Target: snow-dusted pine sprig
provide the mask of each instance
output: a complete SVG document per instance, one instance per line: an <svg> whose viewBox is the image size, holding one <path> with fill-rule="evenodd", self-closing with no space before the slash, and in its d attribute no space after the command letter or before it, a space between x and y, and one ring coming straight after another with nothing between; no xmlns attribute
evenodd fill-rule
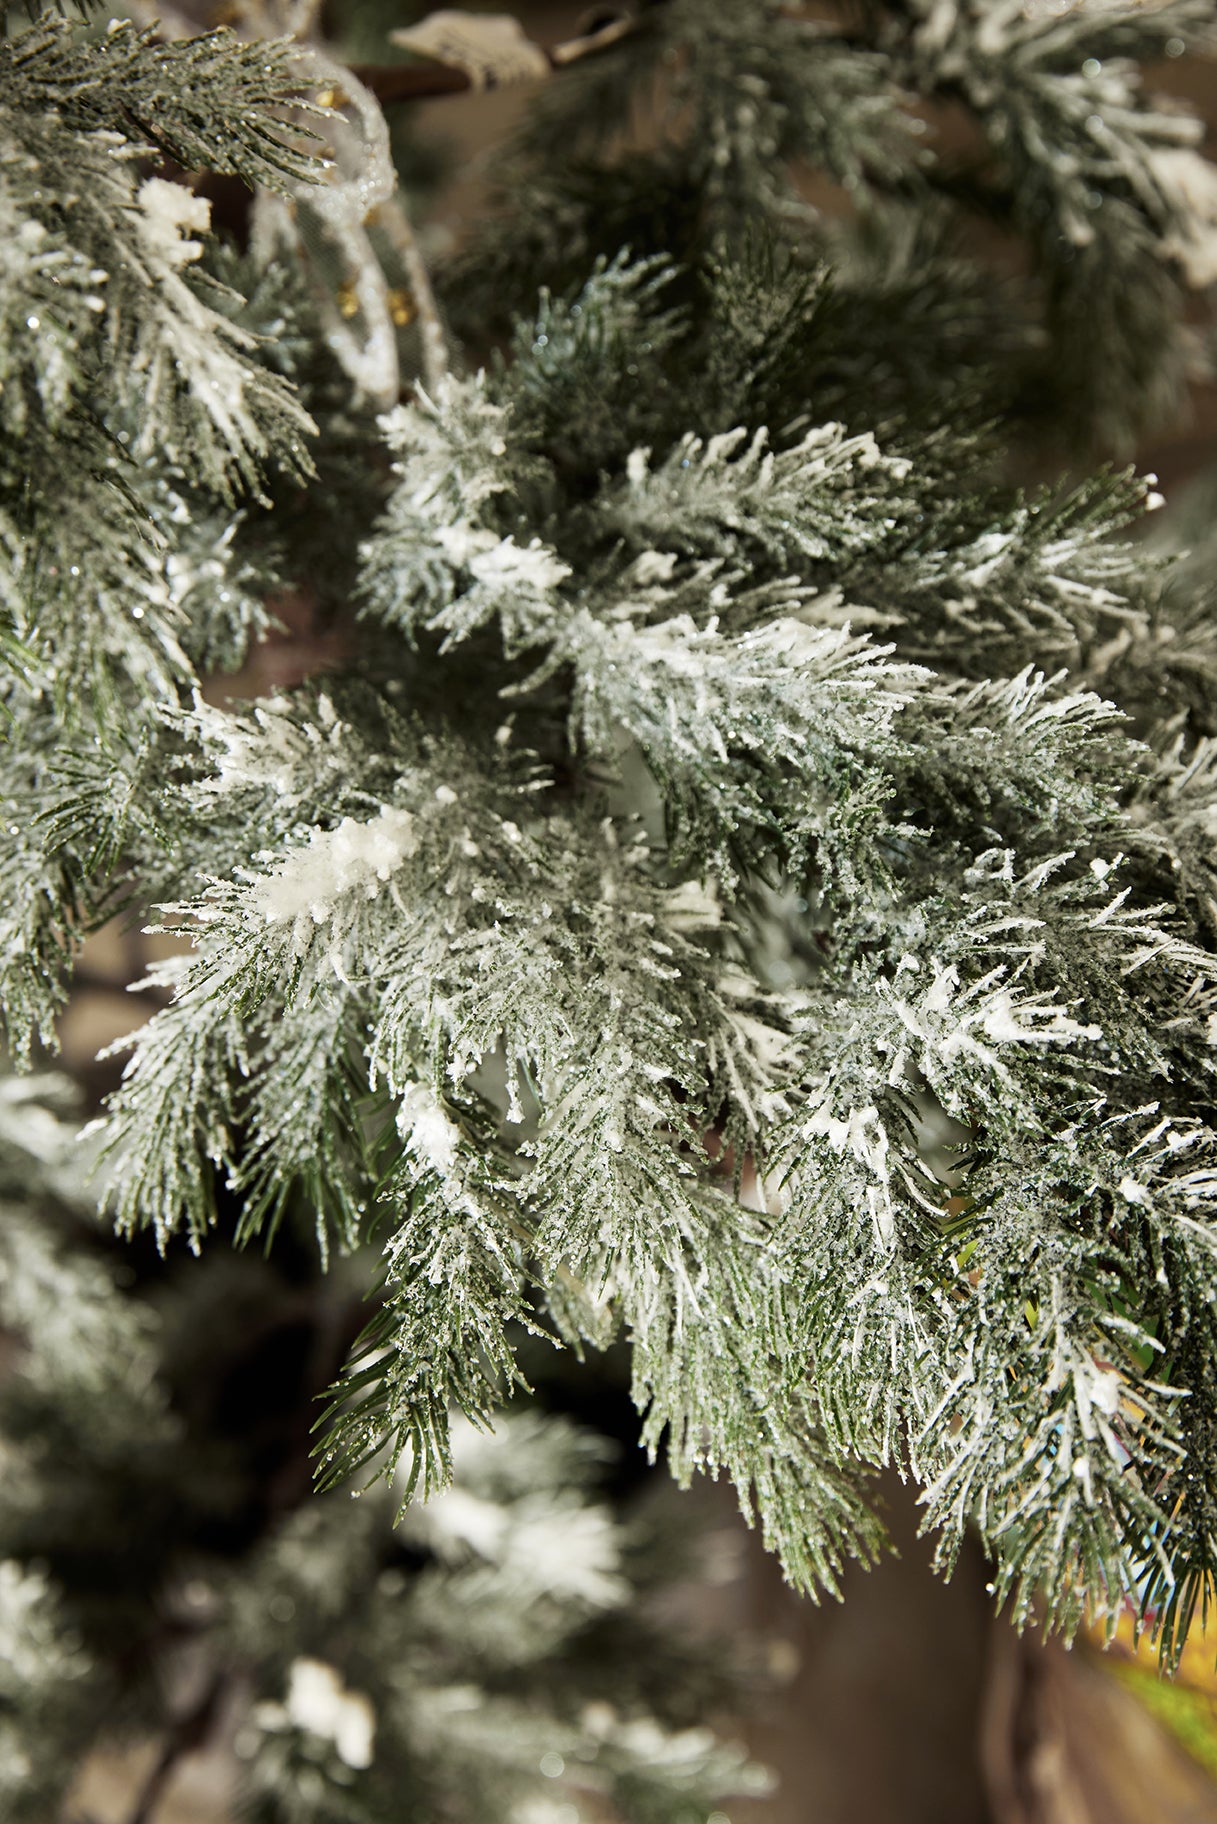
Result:
<svg viewBox="0 0 1217 1824"><path fill-rule="evenodd" d="M326 1248L381 1248L369 1325L328 1417L326 1474L379 1471L435 1494L451 1471L450 1405L484 1425L518 1379L520 1339L533 1326L574 1347L628 1337L649 1447L667 1449L679 1476L725 1469L800 1583L832 1587L843 1554L876 1545L867 1466L892 1462L921 1476L946 1551L977 1518L1022 1609L1041 1587L1061 1625L1160 1578L1204 1576L1208 1509L1182 1485L1206 1474L1213 946L1201 617L1187 574L1111 541L1157 495L1152 481L1109 475L1071 491L1015 496L994 478L993 431L966 409L932 411L896 360L871 400L866 337L808 259L829 240L767 164L811 149L812 116L771 62L774 42L854 69L827 128L857 138L852 161L818 145L836 175L902 209L919 160L885 165L869 135L897 62L958 86L1009 159L994 181L1013 221L1038 179L999 121L1044 93L1048 157L1061 134L1054 27L947 5L862 47L753 6L695 43L705 0L679 0L609 54L590 87L622 109L672 31L705 93L697 142L666 118L697 199L685 263L608 249L579 286L546 294L484 373L452 372L385 415L360 518L346 493L314 493L307 550L340 549L334 676L237 710L193 700L192 595L173 565L114 538L115 560L146 581L127 622L108 572L67 600L69 658L53 667L34 641L9 694L30 740L14 751L12 838L23 855L10 999L16 1029L53 1016L59 985L38 1000L36 972L120 891L193 947L155 972L167 1002L142 1031L106 1119L108 1205L121 1226L203 1244L227 1195L240 1197L242 1239L304 1214ZM152 175L129 195L146 270L191 334L234 342L182 298L202 210ZM1169 284L1166 218L1121 163L1101 206L1149 225L1135 255ZM1167 133L1121 66L1111 111L1137 171ZM976 84L1001 31L1018 50L1017 95ZM740 207L805 238L768 259L749 247ZM738 326L767 271L780 298L759 345ZM780 973L761 927L775 905L797 931ZM950 366L949 295L919 328ZM60 391L51 373L39 435L58 451ZM164 379L155 323L124 346ZM1133 8L1102 8L1123 50L1138 50ZM173 412L147 451L188 462ZM151 484L163 528L173 525L173 474ZM264 435L291 456L292 431L269 412ZM78 680L111 679L93 707ZM351 438L336 410L323 441ZM945 1118L957 1155L930 1140Z"/></svg>

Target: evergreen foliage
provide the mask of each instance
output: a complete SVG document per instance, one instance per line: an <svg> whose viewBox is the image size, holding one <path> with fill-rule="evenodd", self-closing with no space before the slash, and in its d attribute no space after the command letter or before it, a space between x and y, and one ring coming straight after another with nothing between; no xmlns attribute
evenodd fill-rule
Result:
<svg viewBox="0 0 1217 1824"><path fill-rule="evenodd" d="M55 391L59 343L43 337L22 358L32 481L5 480L15 556L5 583L16 660L8 686L5 1015L15 1051L50 1041L75 936L118 903L192 943L155 975L168 1001L142 1031L104 1123L107 1206L123 1229L206 1243L222 1190L241 1194L244 1239L307 1206L325 1251L376 1238L384 1261L370 1321L324 1422L322 1480L372 1474L434 1496L452 1473L450 1409L483 1426L519 1379L518 1340L531 1329L576 1349L627 1336L647 1441L681 1477L725 1470L801 1587L834 1589L843 1557L880 1549L868 1468L893 1462L920 1481L945 1562L975 1524L1020 1617L1146 1605L1171 1651L1213 1575L1217 1140L1213 1128L1217 633L1193 577L1121 538L1158 495L1126 473L1016 494L1002 479L990 409L1003 384L957 371L997 317L1007 367L1063 360L1082 280L1097 309L1079 382L1088 435L1122 436L1174 394L1182 338L1180 282L1213 234L1194 120L1146 97L1137 62L1211 32L1209 5L876 6L838 32L768 4L674 0L543 91L512 172L512 199L448 273L445 296L472 357L369 424L355 403L319 414L318 465L364 459L363 517L340 486L305 485L306 384L334 400L304 289L282 281L276 349L243 326L274 282L227 259L223 310L210 304L199 199L138 163L139 139L99 142L93 98L49 152L43 92L86 41L44 24L15 37L11 128L24 160L28 258L3 305L18 330L46 248L69 253L61 191L95 158L107 173L88 193L141 275L64 306L83 375ZM333 673L245 707L213 705L196 688L210 656L236 664L279 583L311 586L343 632ZM294 160L276 105L202 147L182 101L159 108L156 146L267 182ZM1012 297L949 252L935 222L976 192L1034 246L1036 280ZM139 100L210 71L237 96L253 65L235 44L179 53L123 36L120 74ZM903 94L965 101L988 148L977 164L922 155ZM806 160L847 188L861 214L854 230L814 212L791 175ZM523 307L507 349L476 367L503 303ZM176 382L164 366L166 311L189 358ZM645 103L649 150L615 150ZM913 211L940 250L919 275ZM119 504L77 526L94 486ZM61 201L38 214L38 160ZM1102 302L1115 281L1131 286L1127 317ZM934 410L926 373L957 376ZM577 125L585 163L556 158ZM114 263L100 229L81 257Z"/></svg>
<svg viewBox="0 0 1217 1824"><path fill-rule="evenodd" d="M55 1108L62 1084L0 1085L0 1324L18 1359L0 1389L0 1796L12 1824L47 1824L93 1749L155 1734L188 1750L192 1727L224 1705L234 1710L241 1815L265 1824L382 1824L411 1816L530 1824L583 1803L650 1824L694 1824L730 1793L765 1791L767 1776L709 1730L696 1712L722 1700L733 1674L698 1672L693 1643L659 1635L647 1611L671 1574L673 1547L656 1521L623 1523L598 1493L605 1443L562 1419L524 1410L508 1416L491 1439L464 1427L455 1434L456 1486L394 1526L398 1498L385 1488L356 1505L340 1496L308 1499L272 1515L251 1516L254 1458L209 1418L198 1367L220 1385L274 1311L274 1291L244 1284L236 1324L224 1258L190 1276L166 1310L118 1287L83 1192L73 1130Z"/></svg>
<svg viewBox="0 0 1217 1824"><path fill-rule="evenodd" d="M877 414L889 374L916 350L927 397L979 374L994 403L1048 415L1076 443L1127 448L1137 431L1177 410L1188 364L1185 288L1212 284L1217 193L1198 146L1204 129L1187 110L1149 90L1142 65L1212 48L1214 17L1207 0L1053 6L1012 0L857 0L816 18L779 0L661 0L639 9L638 29L621 45L585 62L530 110L503 180L501 217L462 255L455 306L475 337L504 308L530 312L537 278L565 287L581 279L595 254L611 257L624 244L698 263L716 239L764 219L799 238L804 258L829 257L857 315L841 337L852 359L865 358L870 410ZM980 225L1005 239L1024 278L999 286L961 252L961 236ZM841 187L860 220L843 230L840 207L825 203L825 179ZM749 315L748 334L763 337L770 301Z"/></svg>

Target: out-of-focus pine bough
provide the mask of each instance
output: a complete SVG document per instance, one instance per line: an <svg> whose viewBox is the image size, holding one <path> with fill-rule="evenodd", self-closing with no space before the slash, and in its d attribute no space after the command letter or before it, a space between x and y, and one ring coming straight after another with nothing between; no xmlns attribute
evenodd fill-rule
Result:
<svg viewBox="0 0 1217 1824"><path fill-rule="evenodd" d="M16 1054L49 1042L79 931L121 902L195 941L158 975L173 999L143 1030L106 1122L110 1205L121 1227L206 1240L221 1183L241 1195L247 1236L307 1203L324 1246L384 1249L373 1319L326 1420L324 1479L400 1470L407 1494L447 1483L450 1410L486 1424L517 1378L516 1339L531 1328L574 1346L627 1336L646 1439L681 1477L725 1470L800 1586L834 1589L844 1556L881 1548L866 1466L894 1461L919 1480L944 1561L976 1524L1019 1616L1143 1605L1171 1651L1210 1584L1217 1541L1217 1354L1213 1128L1217 639L1208 597L1119 535L1157 495L1127 474L1016 496L1000 482L990 381L959 373L982 340L1015 365L1036 336L1078 333L1071 274L1086 270L1089 423L1123 430L1173 390L1183 278L1204 279L1214 181L1190 117L1150 99L1137 62L1211 39L1208 4L869 8L839 33L770 4L670 0L618 44L540 87L504 210L450 269L442 296L470 357L371 425L342 393L301 278L228 259L213 303L202 204L150 168L93 40L43 22L4 45L3 120L15 220L4 238L5 412L21 411L29 478L5 470L10 737L4 745L5 1015ZM295 184L294 129L223 100L255 52L228 41L162 48L118 28L115 79L158 93L155 153ZM346 658L329 676L241 709L194 694L219 613L234 666L275 582L308 584L341 629ZM953 259L925 258L951 193L977 189L1036 242L1039 314ZM925 164L903 94L965 98L991 151L978 172ZM311 411L318 462L363 450L364 495L301 483ZM855 226L815 213L788 173L810 164L846 186ZM510 344L477 369L487 293L524 307ZM660 112L653 150L612 156L638 106ZM560 245L585 272L527 303ZM261 45L257 64L283 104L300 77ZM1097 310L1119 247L1128 314ZM931 1144L946 1116L958 1152Z"/></svg>
<svg viewBox="0 0 1217 1824"><path fill-rule="evenodd" d="M255 1469L292 1430L292 1408L255 1400L261 1423L245 1436L220 1424L226 1383L288 1324L324 1333L326 1301L271 1275L236 1286L222 1253L156 1302L120 1288L82 1183L84 1166L63 1082L0 1080L0 1333L9 1356L0 1393L0 1805L9 1824L48 1824L74 1786L73 1817L86 1801L78 1783L91 1751L153 1740L158 1750L132 1815L148 1815L179 1760L221 1729L236 1740L240 1815L267 1824L393 1824L403 1816L533 1824L578 1810L665 1824L701 1824L727 1794L765 1791L766 1778L698 1717L739 1687L738 1670L699 1671L707 1642L683 1641L649 1617L673 1557L662 1522L620 1519L594 1487L604 1468L604 1441L554 1416L520 1410L489 1438L464 1425L456 1433L457 1484L395 1526L396 1497L385 1487L356 1504L338 1494L289 1503L282 1468L273 1498Z"/></svg>
<svg viewBox="0 0 1217 1824"><path fill-rule="evenodd" d="M623 41L578 62L540 93L501 168L498 211L458 259L452 309L476 344L513 312L531 315L537 280L562 290L581 282L595 256L612 258L622 246L699 265L707 248L761 220L797 241L801 260L832 263L841 318L821 359L816 409L836 414L839 386L866 422L878 422L889 400L919 415L947 414L961 394L1035 423L1075 448L1127 452L1136 436L1179 410L1186 376L1208 365L1184 319L1189 291L1209 287L1217 274L1217 191L1195 116L1145 82L1142 67L1211 48L1214 20L1208 0L1146 5L1008 0L855 0L831 16L768 0L713 7L700 0L658 0L642 7ZM743 331L757 350L768 341L773 298L749 310ZM967 257L977 243L1001 250L996 262Z"/></svg>

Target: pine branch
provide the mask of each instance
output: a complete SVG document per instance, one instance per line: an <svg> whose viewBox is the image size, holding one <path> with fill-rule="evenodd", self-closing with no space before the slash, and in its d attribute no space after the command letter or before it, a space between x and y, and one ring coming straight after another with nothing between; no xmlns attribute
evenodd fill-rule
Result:
<svg viewBox="0 0 1217 1824"><path fill-rule="evenodd" d="M162 44L151 30L140 32L128 21L117 22L84 49L71 22L50 14L0 46L0 63L9 106L34 114L54 113L73 133L115 132L155 150L189 170L200 168L237 175L249 183L279 184L286 178L308 180L316 171L310 144L317 137L299 124L298 113L308 94L308 64L291 42L243 43L231 32L223 31L184 41Z"/></svg>
<svg viewBox="0 0 1217 1824"><path fill-rule="evenodd" d="M628 1336L648 1441L681 1476L725 1471L798 1582L835 1589L844 1557L877 1549L867 1468L890 1463L920 1478L946 1559L977 1525L1022 1616L1040 1590L1056 1623L1155 1590L1169 1653L1211 1564L1212 1047L1215 1008L1210 605L1195 571L1120 540L1157 499L1153 479L1119 474L1017 496L1003 483L994 418L1078 324L1076 285L1122 271L1129 304L1096 288L1086 423L1121 431L1167 398L1179 375L1181 281L1201 270L1217 181L1194 167L1196 123L1147 99L1136 60L1200 21L1192 4L1027 17L1011 6L873 10L863 41L764 1L668 0L539 90L507 178L501 225L450 281L483 346L522 295L529 305L483 373L440 372L439 310L422 299L433 384L373 427L288 287L255 275L249 306L203 268L201 198L142 169L134 124L156 101L179 154L294 178L296 81L272 54L214 39L168 49L123 29L88 63L78 34L45 25L11 41L17 139L0 276L6 319L0 507L13 895L5 1010L18 1044L52 1028L79 933L121 897L194 946L154 979L172 997L142 1029L106 1119L106 1199L121 1228L202 1243L233 1195L243 1242L306 1213L326 1251L381 1250L374 1314L322 1425L323 1475L380 1474L442 1500L465 1424L487 1426L520 1380L529 1330L577 1349ZM1035 275L1003 287L952 248L954 209L910 130L901 84L966 98ZM334 675L238 711L197 699L198 666L237 661L268 621L278 580L312 582L338 617ZM294 1792L291 1680L262 1750L268 1792ZM861 219L828 222L794 182L804 162L852 192ZM234 148L215 112L225 93L253 99ZM379 195L388 187L387 140L367 103ZM315 426L325 483L299 492ZM765 1210L740 1201L746 1171L758 1174ZM646 109L649 150L620 150ZM339 1679L329 1696L348 1720L360 1706Z"/></svg>

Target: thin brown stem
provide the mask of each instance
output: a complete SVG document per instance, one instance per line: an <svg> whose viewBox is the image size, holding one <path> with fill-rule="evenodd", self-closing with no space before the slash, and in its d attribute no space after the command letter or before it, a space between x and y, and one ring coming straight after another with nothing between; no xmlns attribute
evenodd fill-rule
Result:
<svg viewBox="0 0 1217 1824"><path fill-rule="evenodd" d="M422 100L468 91L472 86L470 79L465 73L442 64L429 62L403 65L382 65L354 64L350 66L352 75L375 96L382 106L399 102Z"/></svg>
<svg viewBox="0 0 1217 1824"><path fill-rule="evenodd" d="M351 65L352 74L371 91L382 105L428 99L469 91L475 85L465 71L434 61L401 65ZM604 53L643 28L643 20L636 16L614 20L587 36L550 46L539 46L555 73L593 56Z"/></svg>
<svg viewBox="0 0 1217 1824"><path fill-rule="evenodd" d="M209 1682L197 1702L170 1726L160 1754L137 1795L135 1807L126 1824L152 1824L155 1809L179 1761L203 1744L210 1732L226 1686L226 1675L218 1671Z"/></svg>

